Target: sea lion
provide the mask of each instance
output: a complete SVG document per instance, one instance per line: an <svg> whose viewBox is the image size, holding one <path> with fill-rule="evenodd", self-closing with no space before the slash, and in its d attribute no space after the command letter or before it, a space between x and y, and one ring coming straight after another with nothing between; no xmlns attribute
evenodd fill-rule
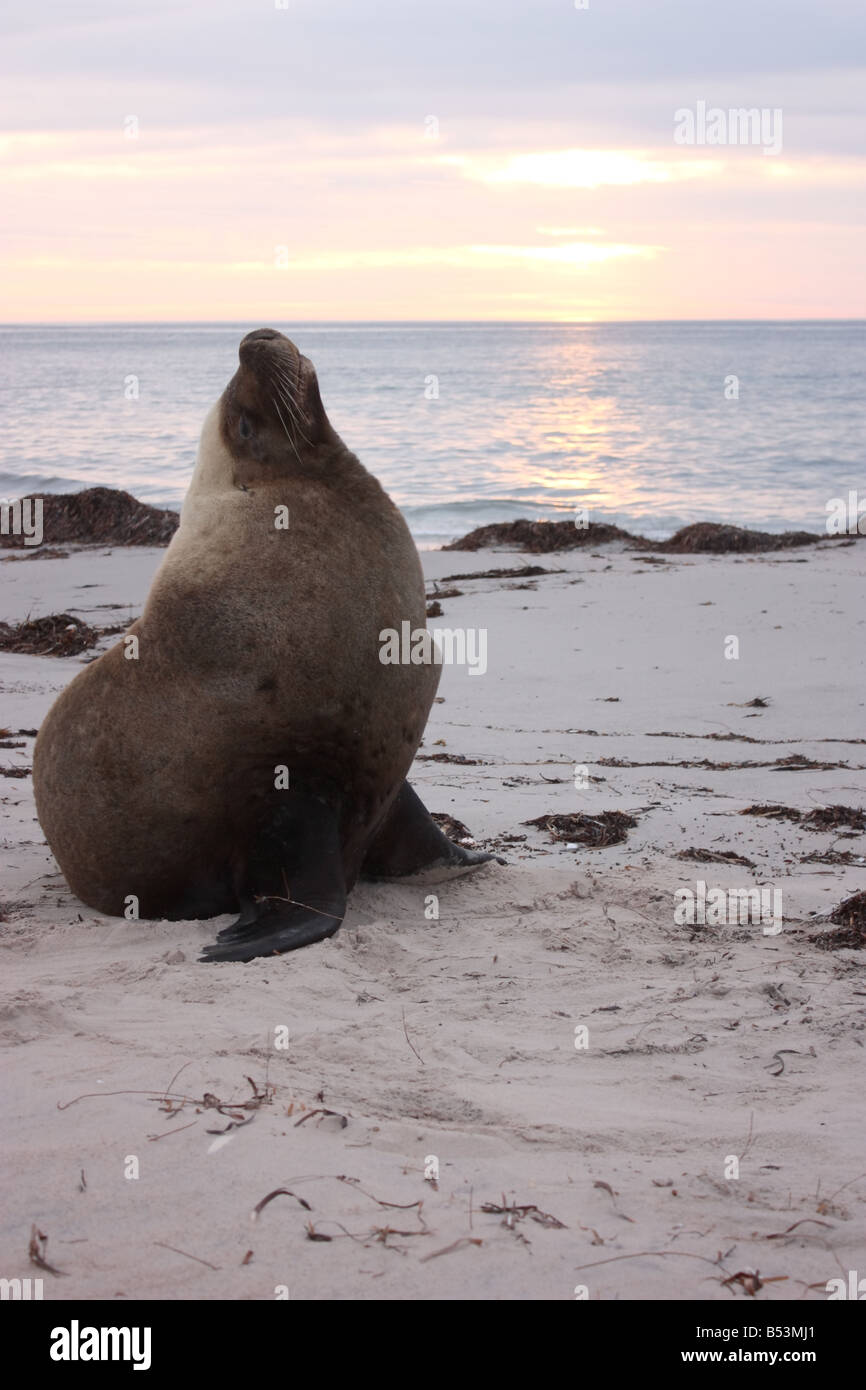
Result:
<svg viewBox="0 0 866 1390"><path fill-rule="evenodd" d="M336 933L345 913L347 895L359 876L394 877L437 866L462 870L494 857L455 845L439 830L405 779L419 745L441 672L439 663L382 664L380 633L408 621L414 630L426 628L425 588L418 553L398 508L337 435L324 412L314 367L284 335L264 327L242 338L238 370L206 417L180 521L139 618L120 642L79 673L51 708L36 741L33 773L38 819L70 887L86 904L107 914L178 920L240 912L200 959L237 962L294 949Z"/></svg>

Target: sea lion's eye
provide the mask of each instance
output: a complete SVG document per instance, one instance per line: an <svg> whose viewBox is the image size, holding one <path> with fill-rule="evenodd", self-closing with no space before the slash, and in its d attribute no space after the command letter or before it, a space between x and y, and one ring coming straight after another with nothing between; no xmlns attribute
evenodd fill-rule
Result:
<svg viewBox="0 0 866 1390"><path fill-rule="evenodd" d="M241 438L246 439L250 438L252 434L252 427L246 416L241 415L239 419L238 431Z"/></svg>

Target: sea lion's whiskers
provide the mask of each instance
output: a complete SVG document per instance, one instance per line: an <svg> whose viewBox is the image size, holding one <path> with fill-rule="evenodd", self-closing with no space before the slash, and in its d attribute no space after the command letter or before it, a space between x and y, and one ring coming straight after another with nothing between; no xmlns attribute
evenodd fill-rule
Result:
<svg viewBox="0 0 866 1390"><path fill-rule="evenodd" d="M299 464L303 464L293 438L284 421L276 400L273 395L270 398L274 405L284 431L291 445Z"/></svg>
<svg viewBox="0 0 866 1390"><path fill-rule="evenodd" d="M275 364L271 364L271 373L267 384L274 389L283 388L281 395L290 398L284 402L290 410L293 420L295 416L295 411L300 408L300 403L293 391L290 383L284 371ZM291 409L289 402L296 408Z"/></svg>
<svg viewBox="0 0 866 1390"><path fill-rule="evenodd" d="M275 381L278 381L283 388L283 392L289 399L299 413L301 409L301 403L295 392L294 387L285 373L278 368L274 368L274 375Z"/></svg>
<svg viewBox="0 0 866 1390"><path fill-rule="evenodd" d="M291 441L291 435L284 421L277 402L273 394L271 394L270 399L275 408L284 432L289 440Z"/></svg>
<svg viewBox="0 0 866 1390"><path fill-rule="evenodd" d="M293 408L293 404L291 399L287 398L285 391L281 391L276 378L271 380L271 385L277 393L286 409L290 419L295 429L305 443L311 448L313 448L312 442L308 437L303 429L302 429L298 411Z"/></svg>
<svg viewBox="0 0 866 1390"><path fill-rule="evenodd" d="M299 403L295 393L295 387L297 383L292 380L285 368L278 364L274 364L273 369L274 373L279 376L282 381L289 391L296 403Z"/></svg>
<svg viewBox="0 0 866 1390"><path fill-rule="evenodd" d="M275 408L285 434L299 463L302 463L293 435L287 426L284 420L277 401L273 395L270 397Z"/></svg>
<svg viewBox="0 0 866 1390"><path fill-rule="evenodd" d="M297 383L291 381L285 370L275 366L274 371L289 397L298 410L302 409L302 405L296 390Z"/></svg>
<svg viewBox="0 0 866 1390"><path fill-rule="evenodd" d="M307 445L310 449L314 448L312 442L307 436L301 426L300 420L296 411L292 409L291 401L276 387L277 393L286 409L295 431Z"/></svg>

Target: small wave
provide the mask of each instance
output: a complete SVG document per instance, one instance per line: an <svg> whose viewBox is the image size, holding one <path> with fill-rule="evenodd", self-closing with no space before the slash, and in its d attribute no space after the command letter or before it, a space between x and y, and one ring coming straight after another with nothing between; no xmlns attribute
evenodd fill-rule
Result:
<svg viewBox="0 0 866 1390"><path fill-rule="evenodd" d="M575 507L551 500L535 501L530 499L475 497L436 503L404 505L399 508L419 549L432 550L457 539L482 526L525 519L533 521L560 521L573 519ZM698 520L745 526L754 529L757 524L752 516L722 515L709 508L699 515L655 514L597 509L589 509L590 521L616 525L631 533L656 541L668 540L677 530ZM61 494L76 493L95 486L117 487L115 483L41 474L0 473L0 500L11 500L36 493ZM136 499L155 507L179 511L183 498L158 482L150 484L130 480L122 490L130 492ZM774 533L794 529L815 529L809 520L794 522L785 517L769 517L758 522L758 528Z"/></svg>
<svg viewBox="0 0 866 1390"><path fill-rule="evenodd" d="M402 506L401 510L419 549L431 549L460 537L479 527L495 523L527 519L533 521L559 521L571 519L575 514L573 506L546 500L471 498L443 503ZM589 520L614 525L651 540L664 540L697 518L675 515L662 516L590 509Z"/></svg>
<svg viewBox="0 0 866 1390"><path fill-rule="evenodd" d="M40 493L56 495L72 494L96 487L106 487L128 492L138 500L160 508L179 511L182 501L182 494L166 492L164 486L139 484L131 480L122 485L107 479L85 479L53 475L4 473L0 471L0 499L11 500Z"/></svg>
<svg viewBox="0 0 866 1390"><path fill-rule="evenodd" d="M30 495L34 493L52 493L77 492L95 485L93 481L55 475L46 475L35 473L28 474L0 472L0 496L11 499Z"/></svg>

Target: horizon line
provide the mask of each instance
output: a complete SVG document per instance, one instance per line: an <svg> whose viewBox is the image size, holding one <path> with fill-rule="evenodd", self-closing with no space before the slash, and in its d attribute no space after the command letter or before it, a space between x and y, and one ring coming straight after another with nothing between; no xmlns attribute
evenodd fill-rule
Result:
<svg viewBox="0 0 866 1390"><path fill-rule="evenodd" d="M429 325L486 327L596 327L633 325L714 324L849 324L866 323L866 316L830 316L832 317L708 318L539 319L485 319L431 318L381 319L363 318L349 319L273 318L274 323L349 327L362 325L387 326L422 326ZM64 320L0 320L0 329L19 328L219 327L241 327L249 320L233 319L154 319L144 320L131 318L111 320L98 319Z"/></svg>

